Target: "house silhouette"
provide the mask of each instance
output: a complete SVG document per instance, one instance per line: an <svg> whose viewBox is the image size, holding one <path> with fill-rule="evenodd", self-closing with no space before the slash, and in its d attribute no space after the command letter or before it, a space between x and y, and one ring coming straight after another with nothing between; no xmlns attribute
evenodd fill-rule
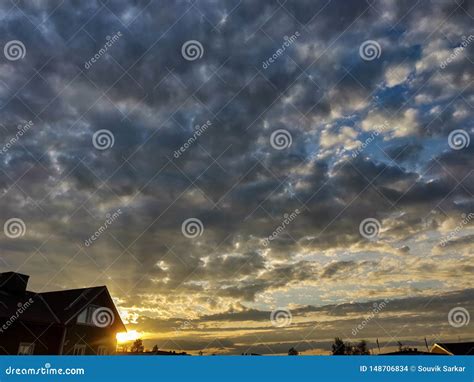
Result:
<svg viewBox="0 0 474 382"><path fill-rule="evenodd" d="M102 355L114 353L116 348L116 333L126 331L125 327L109 293L105 286L38 293L27 291L28 275L12 272L0 273L0 354L9 355Z"/></svg>

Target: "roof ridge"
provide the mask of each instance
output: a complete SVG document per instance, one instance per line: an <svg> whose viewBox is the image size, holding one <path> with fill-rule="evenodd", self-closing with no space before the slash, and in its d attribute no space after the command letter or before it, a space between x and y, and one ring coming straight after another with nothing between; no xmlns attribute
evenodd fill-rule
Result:
<svg viewBox="0 0 474 382"><path fill-rule="evenodd" d="M41 295L45 294L54 293L60 293L72 291L87 290L97 289L102 288L106 288L107 290L107 286L105 285L100 285L102 286L87 287L81 288L67 289L51 291L43 292L31 292L34 293L41 294Z"/></svg>

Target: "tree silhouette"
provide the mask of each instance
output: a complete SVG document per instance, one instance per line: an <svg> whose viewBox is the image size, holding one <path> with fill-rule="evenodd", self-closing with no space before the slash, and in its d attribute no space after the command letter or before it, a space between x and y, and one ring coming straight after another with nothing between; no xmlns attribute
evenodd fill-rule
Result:
<svg viewBox="0 0 474 382"><path fill-rule="evenodd" d="M131 347L131 352L134 353L142 353L144 350L143 342L141 339L136 339Z"/></svg>
<svg viewBox="0 0 474 382"><path fill-rule="evenodd" d="M370 353L367 347L367 343L364 339L355 344L349 342L345 342L337 336L333 345L332 346L332 355L369 355Z"/></svg>
<svg viewBox="0 0 474 382"><path fill-rule="evenodd" d="M293 347L291 347L288 351L288 355L291 356L295 356L299 355L299 352Z"/></svg>
<svg viewBox="0 0 474 382"><path fill-rule="evenodd" d="M157 353L159 349L157 344L155 344L152 349L152 352Z"/></svg>
<svg viewBox="0 0 474 382"><path fill-rule="evenodd" d="M346 354L346 345L341 338L337 337L336 337L333 345L332 346L332 354L335 355L342 355Z"/></svg>
<svg viewBox="0 0 474 382"><path fill-rule="evenodd" d="M364 340L363 340L358 343L354 345L352 345L352 355L369 355L370 353L368 349L367 348L367 342Z"/></svg>

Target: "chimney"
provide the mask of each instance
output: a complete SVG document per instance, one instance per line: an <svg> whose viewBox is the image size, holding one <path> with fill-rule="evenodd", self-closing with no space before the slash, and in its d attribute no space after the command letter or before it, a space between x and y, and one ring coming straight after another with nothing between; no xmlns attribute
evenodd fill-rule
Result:
<svg viewBox="0 0 474 382"><path fill-rule="evenodd" d="M25 293L29 277L28 275L12 272L5 272L0 274L0 291L4 291L13 294L20 294Z"/></svg>

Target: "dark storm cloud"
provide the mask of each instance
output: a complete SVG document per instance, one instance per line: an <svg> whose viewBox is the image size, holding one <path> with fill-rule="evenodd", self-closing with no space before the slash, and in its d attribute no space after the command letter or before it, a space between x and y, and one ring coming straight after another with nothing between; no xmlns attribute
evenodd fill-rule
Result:
<svg viewBox="0 0 474 382"><path fill-rule="evenodd" d="M46 1L1 4L1 44L17 38L26 45L26 57L20 61L0 61L1 142L7 142L17 133L17 125L32 120L35 125L0 157L1 221L17 216L25 221L28 235L19 241L1 240L2 257L28 274L45 268L37 287L51 289L103 282L123 298L124 307L159 306L158 295L167 304L186 304L178 298L189 298L193 302L217 299L210 307L223 310L222 300L254 301L263 294L364 272L379 261L317 259L356 247L358 251L406 252L407 243L393 241L411 238L428 229L426 221L437 206L448 216L468 205L472 197L472 144L462 150L451 150L446 136L454 129L464 129L472 136L468 123L472 118L472 46L442 71L439 65L471 27L472 4L433 3L429 8L408 1L340 4L334 1L302 1L285 3L245 1L161 3L97 2L58 4ZM377 112L390 121L388 128L357 157L348 157L350 145L365 140L364 121ZM360 236L359 223L370 216L384 223L378 246ZM189 62L181 56L181 46L188 40L200 40L204 49L203 58ZM101 128L113 132L115 146L105 151L95 150L91 136ZM381 57L367 62L359 56L359 44L370 39L381 43ZM118 207L123 213L92 246L85 248L84 243ZM273 148L269 138L276 129L285 129L291 133L292 146L280 151ZM181 224L190 217L203 222L203 235L191 240L182 235ZM342 132L346 126L356 135L335 140L323 151L322 130ZM296 31L301 35L266 70L262 66ZM209 120L212 125L177 159L174 154ZM272 235L296 208L302 212L264 247L262 241ZM119 31L121 35L95 64L84 66ZM452 29L435 31L425 26L437 22ZM440 214L428 228L435 229L444 221ZM403 114L410 109L417 110L412 119Z"/></svg>

